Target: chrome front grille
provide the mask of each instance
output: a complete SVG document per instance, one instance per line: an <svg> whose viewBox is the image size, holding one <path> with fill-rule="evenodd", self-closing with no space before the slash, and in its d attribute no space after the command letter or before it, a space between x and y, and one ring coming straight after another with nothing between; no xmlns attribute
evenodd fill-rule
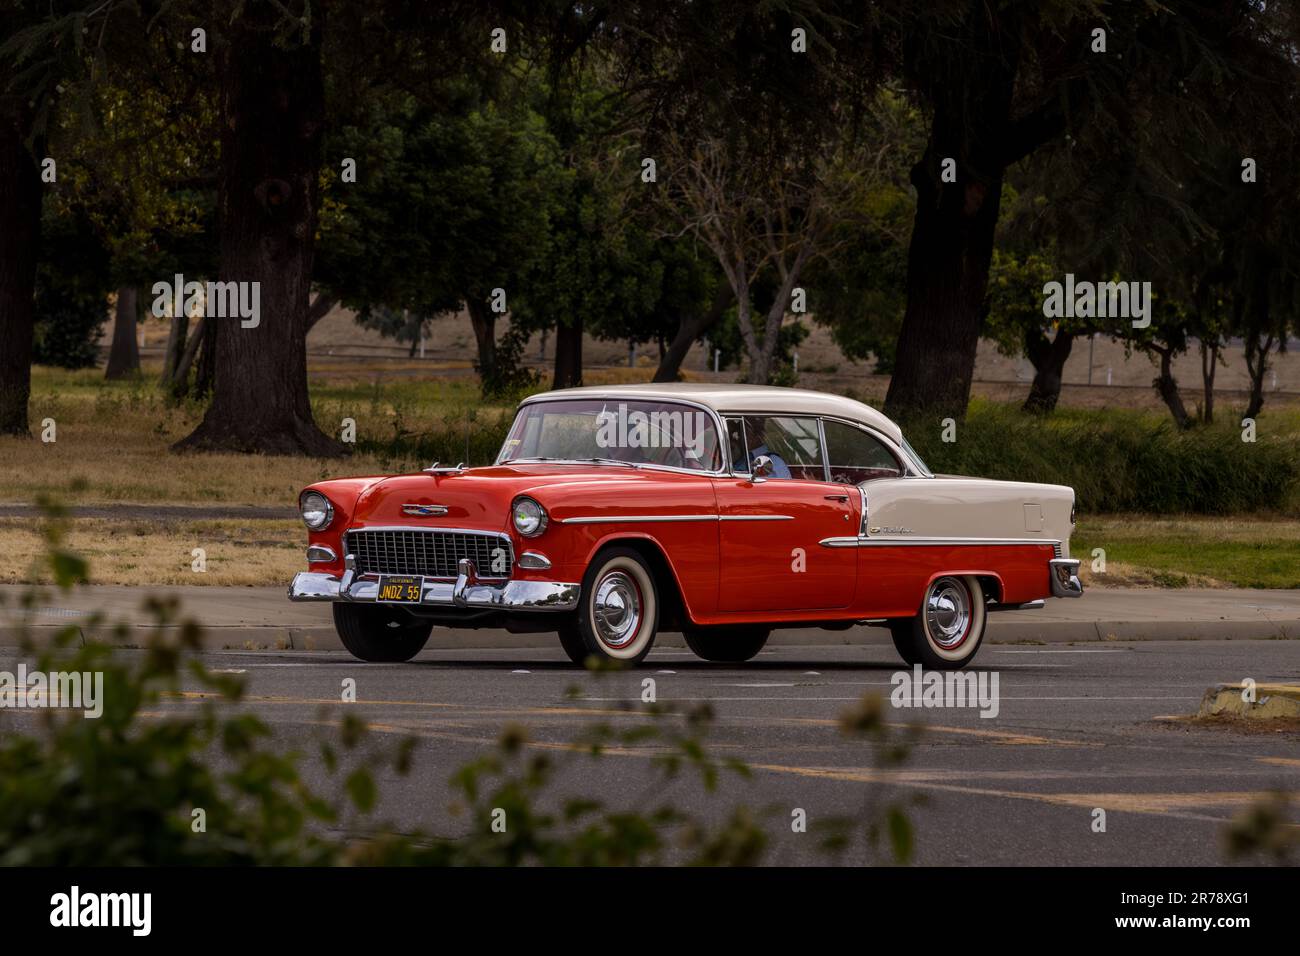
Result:
<svg viewBox="0 0 1300 956"><path fill-rule="evenodd" d="M355 559L356 573L403 574L452 579L457 576L459 559L468 558L473 560L478 578L509 578L513 562L512 544L508 536L493 533L424 529L402 529L362 530L347 532L345 548Z"/></svg>

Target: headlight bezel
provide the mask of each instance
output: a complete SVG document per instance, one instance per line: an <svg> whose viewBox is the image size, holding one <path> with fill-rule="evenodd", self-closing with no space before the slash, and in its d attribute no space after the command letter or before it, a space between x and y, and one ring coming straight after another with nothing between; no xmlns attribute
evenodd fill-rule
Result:
<svg viewBox="0 0 1300 956"><path fill-rule="evenodd" d="M534 538L543 534L549 524L549 516L544 506L531 497L526 495L515 498L511 506L511 524L515 531L523 537ZM529 531L520 525L520 507L530 505L537 510L534 517L538 524Z"/></svg>
<svg viewBox="0 0 1300 956"><path fill-rule="evenodd" d="M318 532L327 529L332 523L334 516L334 508L332 502L324 493L314 490L307 490L300 495L299 504L300 517L309 531ZM310 509L311 514L322 514L324 519L314 524L308 517L308 500L312 498L319 498L325 507Z"/></svg>

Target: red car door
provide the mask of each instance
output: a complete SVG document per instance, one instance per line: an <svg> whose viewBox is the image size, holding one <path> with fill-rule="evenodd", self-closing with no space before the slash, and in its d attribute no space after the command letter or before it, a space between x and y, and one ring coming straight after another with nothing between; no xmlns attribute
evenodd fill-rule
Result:
<svg viewBox="0 0 1300 956"><path fill-rule="evenodd" d="M714 479L720 519L720 611L762 611L817 610L847 607L853 599L856 581L856 557L844 550L820 546L822 539L856 534L855 488L830 482L826 479L820 422L801 416L729 416L726 421L734 477ZM757 481L736 472L750 472L753 460L766 455L773 469L769 478Z"/></svg>
<svg viewBox="0 0 1300 956"><path fill-rule="evenodd" d="M746 478L714 479L720 516L720 582L719 609L724 611L809 610L847 607L852 600L856 581L856 550L822 547L819 542L825 538L855 535L854 487L820 481L775 479L756 483Z"/></svg>

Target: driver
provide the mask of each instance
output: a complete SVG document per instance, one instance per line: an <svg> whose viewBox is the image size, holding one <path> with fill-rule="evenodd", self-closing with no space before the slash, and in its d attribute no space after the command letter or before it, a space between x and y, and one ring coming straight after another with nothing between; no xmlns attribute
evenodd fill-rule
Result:
<svg viewBox="0 0 1300 956"><path fill-rule="evenodd" d="M761 418L749 418L748 421L751 439L755 444L750 447L750 468L752 472L755 459L762 455L766 455L772 462L772 469L768 477L788 479L792 478L792 474L788 466L782 457L768 449L765 431L766 427L766 420Z"/></svg>

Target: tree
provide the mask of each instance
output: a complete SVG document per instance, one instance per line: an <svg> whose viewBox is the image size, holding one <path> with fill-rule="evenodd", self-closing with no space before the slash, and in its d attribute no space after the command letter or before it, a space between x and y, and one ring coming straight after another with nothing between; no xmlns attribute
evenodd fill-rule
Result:
<svg viewBox="0 0 1300 956"><path fill-rule="evenodd" d="M81 209L66 203L62 195L56 194L44 203L41 243L35 294L35 314L32 362L74 369L96 366L98 360L98 342L108 311L108 301L112 283L109 253Z"/></svg>
<svg viewBox="0 0 1300 956"><path fill-rule="evenodd" d="M213 400L200 424L177 448L329 456L343 453L346 447L323 434L314 422L307 392L305 337L318 209L324 102L321 68L322 9L316 7L304 18L285 16L269 3L240 6L221 47L221 159L218 209L221 226L219 279L259 290L260 312L256 326L228 318L215 324L216 374Z"/></svg>
<svg viewBox="0 0 1300 956"><path fill-rule="evenodd" d="M864 116L858 118L860 143L853 159L842 164L841 174L847 179L842 202L835 212L825 258L810 267L807 280L811 309L817 323L829 327L836 345L846 357L857 360L874 359L876 372L890 373L893 368L896 343L906 303L905 292L908 247L914 211L909 175L912 159L925 143L925 129L918 112L899 90L891 86L878 90Z"/></svg>
<svg viewBox="0 0 1300 956"><path fill-rule="evenodd" d="M678 212L683 228L693 234L714 254L735 298L738 325L748 356L747 381L764 385L770 379L782 324L790 306L791 295L805 268L817 255L833 224L834 161L784 165L773 168L751 167L716 137L703 137L688 144L676 136L668 136L665 157L669 166L668 201ZM757 332L753 308L753 284L769 268L780 277L777 290Z"/></svg>
<svg viewBox="0 0 1300 956"><path fill-rule="evenodd" d="M493 292L500 287L507 295L519 289L525 275L543 262L548 252L551 215L566 186L557 148L538 115L523 105L504 107L478 101L477 92L460 78L447 84L447 104L432 112L404 93L376 111L368 128L347 127L339 132L330 152L355 159L361 172L355 184L332 183L326 193L318 283L332 295L359 312L363 323L373 323L372 307L384 306L380 328L418 335L418 325L431 315L466 306L476 337L479 370L486 385L494 381L497 371L496 313L492 309Z"/></svg>
<svg viewBox="0 0 1300 956"><path fill-rule="evenodd" d="M9 39L0 46L0 435L28 435L28 408L34 327L34 300L43 193L39 165L44 156L43 114L48 107L48 90L52 85L53 69L35 75L21 64L18 39L38 16L25 6L6 2L0 9L0 36Z"/></svg>

